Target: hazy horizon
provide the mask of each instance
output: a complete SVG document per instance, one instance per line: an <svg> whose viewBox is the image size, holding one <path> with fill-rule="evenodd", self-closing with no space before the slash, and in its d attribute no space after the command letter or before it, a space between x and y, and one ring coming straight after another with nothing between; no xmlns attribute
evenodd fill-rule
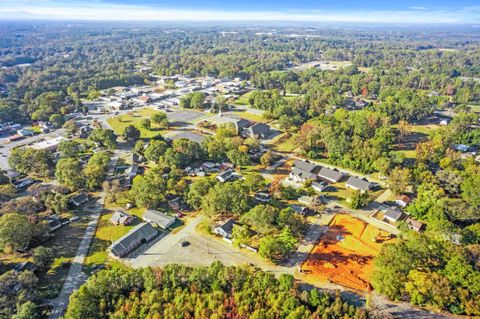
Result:
<svg viewBox="0 0 480 319"><path fill-rule="evenodd" d="M455 2L445 1L420 0L416 1L407 0L400 3L392 3L375 0L357 2L348 0L325 3L318 3L318 1L302 0L293 2L289 1L275 1L269 0L261 2L250 0L240 2L226 1L198 1L188 0L180 2L169 0L164 1L136 0L132 1L118 0L3 0L0 4L0 19L7 20L37 20L122 21L153 21L206 22L255 21L299 22L312 23L316 22L355 23L372 23L389 24L393 23L408 24L473 24L480 23L480 6L477 1L464 0Z"/></svg>

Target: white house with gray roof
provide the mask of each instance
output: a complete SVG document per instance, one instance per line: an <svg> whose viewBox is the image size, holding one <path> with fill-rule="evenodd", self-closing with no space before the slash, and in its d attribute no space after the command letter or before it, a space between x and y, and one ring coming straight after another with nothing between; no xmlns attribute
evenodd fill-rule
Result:
<svg viewBox="0 0 480 319"><path fill-rule="evenodd" d="M346 187L350 189L357 190L358 190L363 193L371 189L373 185L369 181L352 176L347 180L346 185Z"/></svg>
<svg viewBox="0 0 480 319"><path fill-rule="evenodd" d="M322 167L319 172L318 175L318 177L322 179L332 183L336 183L340 181L343 177L345 175L341 172L335 169L330 169L326 167Z"/></svg>

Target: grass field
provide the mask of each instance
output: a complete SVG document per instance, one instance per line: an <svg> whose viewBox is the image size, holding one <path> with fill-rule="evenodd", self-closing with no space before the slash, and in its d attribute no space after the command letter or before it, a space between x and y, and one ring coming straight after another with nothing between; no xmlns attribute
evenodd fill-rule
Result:
<svg viewBox="0 0 480 319"><path fill-rule="evenodd" d="M257 114L256 114L246 111L238 111L240 112L235 112L233 113L234 115L247 120L255 122L266 123L271 122L263 117L263 115Z"/></svg>
<svg viewBox="0 0 480 319"><path fill-rule="evenodd" d="M289 133L286 133L282 134L277 137L269 144L273 150L281 152L293 152L298 146L295 136Z"/></svg>
<svg viewBox="0 0 480 319"><path fill-rule="evenodd" d="M234 104L241 105L249 105L249 98L253 93L255 91L251 91L244 94L237 98L234 102Z"/></svg>
<svg viewBox="0 0 480 319"><path fill-rule="evenodd" d="M133 116L126 114L110 118L107 121L117 135L121 135L126 127L129 125L133 125L140 130L141 134L141 138L152 138L159 134L167 132L169 130L159 128L154 124L152 123L152 130L147 130L141 126L141 121L144 119L150 119L152 115L160 112L149 108L145 108L134 112Z"/></svg>
<svg viewBox="0 0 480 319"><path fill-rule="evenodd" d="M383 244L392 241L388 233L377 228L359 219L347 214L337 214L330 223L327 231L319 242L310 253L307 259L301 266L302 271L307 273L314 278L323 281L333 282L340 285L359 290L366 291L370 291L370 277L373 271L373 258L377 256Z"/></svg>
<svg viewBox="0 0 480 319"><path fill-rule="evenodd" d="M87 224L87 220L85 219L64 226L56 231L54 237L43 244L44 246L52 248L55 254L55 259L51 268L47 273L39 275L39 289L42 295L46 297L55 297L59 294L68 273L69 267L66 267L75 255L86 228Z"/></svg>

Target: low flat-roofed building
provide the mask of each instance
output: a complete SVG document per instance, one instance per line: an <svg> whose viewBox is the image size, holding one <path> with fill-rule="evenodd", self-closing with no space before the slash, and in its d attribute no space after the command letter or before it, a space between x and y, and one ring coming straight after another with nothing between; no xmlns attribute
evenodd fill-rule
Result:
<svg viewBox="0 0 480 319"><path fill-rule="evenodd" d="M404 212L396 207L388 207L384 214L384 218L391 222L397 222L403 220L405 216Z"/></svg>
<svg viewBox="0 0 480 319"><path fill-rule="evenodd" d="M146 210L144 214L142 216L143 220L156 225L164 229L168 228L174 224L177 218L169 216L159 211L155 210Z"/></svg>
<svg viewBox="0 0 480 319"><path fill-rule="evenodd" d="M38 142L32 145L31 148L40 150L44 150L55 151L60 143L65 140L65 137L61 136L58 136L58 137L51 139Z"/></svg>
<svg viewBox="0 0 480 319"><path fill-rule="evenodd" d="M156 237L159 233L158 230L148 223L141 223L132 229L126 234L112 244L109 249L112 255L116 257L123 257L141 245L150 241Z"/></svg>

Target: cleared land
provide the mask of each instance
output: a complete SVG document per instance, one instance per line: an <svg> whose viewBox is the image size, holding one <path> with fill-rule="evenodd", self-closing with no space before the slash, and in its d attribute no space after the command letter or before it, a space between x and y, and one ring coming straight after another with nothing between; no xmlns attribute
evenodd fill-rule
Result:
<svg viewBox="0 0 480 319"><path fill-rule="evenodd" d="M306 261L301 267L302 271L308 273L313 277L322 281L332 282L347 287L364 291L370 291L370 276L373 270L373 258L378 255L381 247L384 243L392 241L388 232L382 231L375 227L348 214L337 214L330 223L327 231L319 242L310 253Z"/></svg>
<svg viewBox="0 0 480 319"><path fill-rule="evenodd" d="M117 135L121 135L127 126L133 125L140 130L141 134L141 138L150 138L154 137L159 134L167 131L159 127L152 123L150 131L142 127L141 123L143 119L150 119L152 115L161 112L153 110L149 108L145 108L134 112L132 111L133 115L131 114L125 114L110 118L107 121L108 123Z"/></svg>

